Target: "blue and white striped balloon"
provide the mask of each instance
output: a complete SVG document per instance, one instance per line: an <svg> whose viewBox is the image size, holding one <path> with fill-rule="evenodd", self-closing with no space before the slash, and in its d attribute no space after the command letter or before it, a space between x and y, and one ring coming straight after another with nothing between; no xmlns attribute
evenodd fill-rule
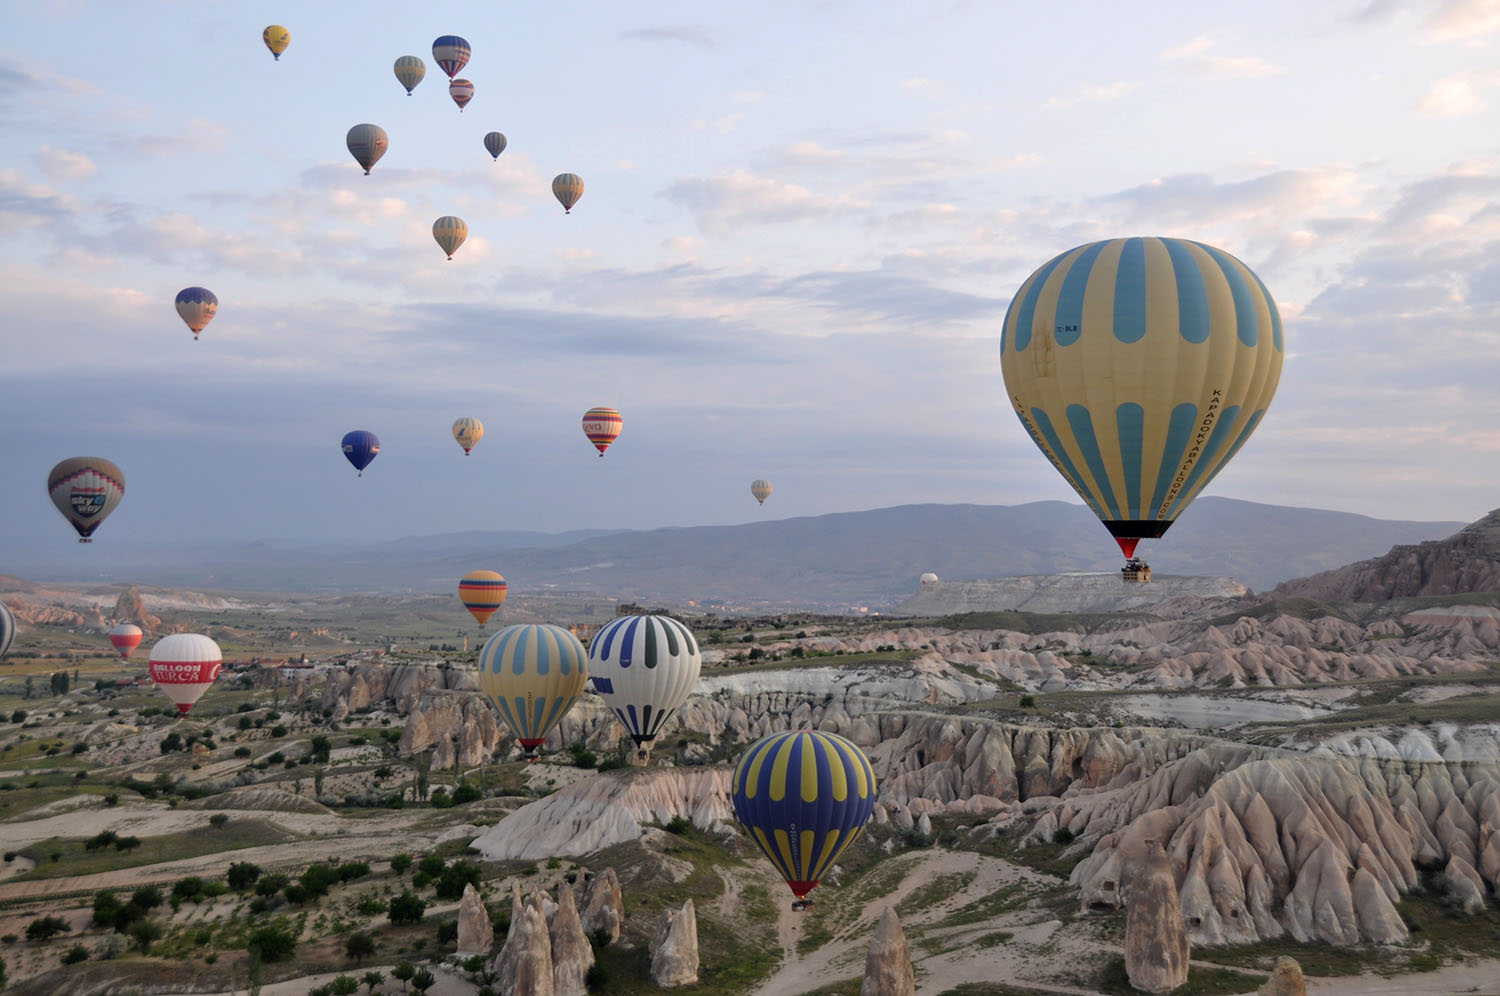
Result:
<svg viewBox="0 0 1500 996"><path fill-rule="evenodd" d="M640 749L639 759L643 761L650 745L668 719L690 696L701 673L701 655L694 635L686 625L671 617L659 615L626 615L607 624L594 636L589 649L589 668L594 690L600 694Z"/></svg>
<svg viewBox="0 0 1500 996"><path fill-rule="evenodd" d="M4 603L0 603L0 658L4 657L10 648L16 629L13 615Z"/></svg>

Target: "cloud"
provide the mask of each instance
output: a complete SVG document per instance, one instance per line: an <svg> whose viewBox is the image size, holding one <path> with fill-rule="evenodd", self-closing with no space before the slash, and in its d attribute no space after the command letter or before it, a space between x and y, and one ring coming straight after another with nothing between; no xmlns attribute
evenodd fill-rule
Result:
<svg viewBox="0 0 1500 996"><path fill-rule="evenodd" d="M1447 117L1465 116L1484 110L1488 106L1483 96L1483 91L1500 83L1500 73L1491 72L1481 73L1465 71L1435 82L1418 102L1417 109L1422 113L1434 116Z"/></svg>
<svg viewBox="0 0 1500 996"><path fill-rule="evenodd" d="M1122 97L1136 88L1136 84L1125 81L1116 81L1108 84L1087 84L1079 86L1066 94L1053 97L1044 102L1043 107L1051 110L1071 108L1082 104L1112 101Z"/></svg>
<svg viewBox="0 0 1500 996"><path fill-rule="evenodd" d="M1500 29L1500 0L1443 0L1424 20L1422 26L1425 37L1429 40L1438 42L1455 41L1476 42Z"/></svg>
<svg viewBox="0 0 1500 996"><path fill-rule="evenodd" d="M1201 35L1184 44L1163 53L1163 61L1175 62L1202 73L1217 77L1259 77L1284 73L1287 69L1255 56L1225 56L1212 53L1217 43L1211 36Z"/></svg>
<svg viewBox="0 0 1500 996"><path fill-rule="evenodd" d="M850 210L857 203L841 195L819 194L799 185L761 177L742 169L714 177L677 179L663 194L664 198L690 209L702 231L722 234L747 225L781 224L808 220Z"/></svg>
<svg viewBox="0 0 1500 996"><path fill-rule="evenodd" d="M711 35L705 28L692 26L674 26L670 27L648 27L621 32L618 37L631 40L678 42L708 48L714 48L714 42Z"/></svg>
<svg viewBox="0 0 1500 996"><path fill-rule="evenodd" d="M73 219L78 213L79 206L76 200L49 187L26 181L16 169L0 170L0 219L4 219L6 227L29 228L51 227L60 221Z"/></svg>
<svg viewBox="0 0 1500 996"><path fill-rule="evenodd" d="M51 179L57 182L83 180L93 176L97 171L97 167L93 160L85 154L73 152L69 150L43 145L37 152L35 159L39 169Z"/></svg>

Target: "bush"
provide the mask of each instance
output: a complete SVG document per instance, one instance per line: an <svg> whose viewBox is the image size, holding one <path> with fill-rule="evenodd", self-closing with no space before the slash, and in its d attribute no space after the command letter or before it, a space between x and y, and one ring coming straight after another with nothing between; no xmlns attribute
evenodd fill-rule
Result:
<svg viewBox="0 0 1500 996"><path fill-rule="evenodd" d="M436 935L438 944L456 943L458 934L458 923L456 919L454 920L446 920L438 924Z"/></svg>
<svg viewBox="0 0 1500 996"><path fill-rule="evenodd" d="M26 930L26 939L33 941L46 941L61 933L67 933L70 929L66 921L59 917L49 915L31 921Z"/></svg>
<svg viewBox="0 0 1500 996"><path fill-rule="evenodd" d="M338 877L341 882L347 882L370 875L371 870L368 863L361 861L356 862L347 862L339 865L336 871Z"/></svg>
<svg viewBox="0 0 1500 996"><path fill-rule="evenodd" d="M1052 838L1053 843L1061 845L1070 844L1075 838L1074 834L1068 827L1060 827L1052 833Z"/></svg>
<svg viewBox="0 0 1500 996"><path fill-rule="evenodd" d="M442 857L435 855L426 855L418 864L418 870L430 878L436 878L444 871L446 864Z"/></svg>
<svg viewBox="0 0 1500 996"><path fill-rule="evenodd" d="M249 758L252 754L252 750L247 746L240 746L235 749L234 756L240 758Z"/></svg>
<svg viewBox="0 0 1500 996"><path fill-rule="evenodd" d="M371 891L361 895L356 901L355 910L361 916L373 916L386 911L388 905Z"/></svg>
<svg viewBox="0 0 1500 996"><path fill-rule="evenodd" d="M368 933L358 932L348 936L345 941L345 955L351 960L358 962L374 955L376 951L376 942Z"/></svg>
<svg viewBox="0 0 1500 996"><path fill-rule="evenodd" d="M1021 695L1018 703L1020 708L1033 708L1035 705L1035 697L1032 695Z"/></svg>
<svg viewBox="0 0 1500 996"><path fill-rule="evenodd" d="M437 898L445 900L456 900L461 898L466 885L473 884L477 890L480 879L480 868L471 864L460 860L445 868L437 880L435 891Z"/></svg>
<svg viewBox="0 0 1500 996"><path fill-rule="evenodd" d="M411 867L412 859L409 854L399 853L391 857L390 863L392 871L399 875L404 873Z"/></svg>
<svg viewBox="0 0 1500 996"><path fill-rule="evenodd" d="M118 839L118 834L112 830L106 830L99 833L85 841L84 846L87 851L91 851L113 845Z"/></svg>
<svg viewBox="0 0 1500 996"><path fill-rule="evenodd" d="M666 824L665 829L669 832L675 835L686 835L691 829L692 825L690 820L680 815L674 817Z"/></svg>
<svg viewBox="0 0 1500 996"><path fill-rule="evenodd" d="M61 963L65 965L69 965L88 960L89 956L89 950L83 944L75 944L62 956Z"/></svg>
<svg viewBox="0 0 1500 996"><path fill-rule="evenodd" d="M174 900L198 902L202 897L205 883L201 877L191 876L179 880L174 884L171 895Z"/></svg>
<svg viewBox="0 0 1500 996"><path fill-rule="evenodd" d="M247 940L247 950L253 954L258 951L262 962L276 962L288 959L294 953L297 942L297 931L282 917L274 923L252 931Z"/></svg>
<svg viewBox="0 0 1500 996"><path fill-rule="evenodd" d="M137 837L131 836L129 837L119 837L114 844L116 850L123 853L133 850L141 845L141 840Z"/></svg>
<svg viewBox="0 0 1500 996"><path fill-rule="evenodd" d="M210 816L209 821L210 826L216 830L222 830L227 824L230 818L227 813L218 812Z"/></svg>
<svg viewBox="0 0 1500 996"><path fill-rule="evenodd" d="M149 919L143 918L131 924L128 933L137 950L144 954L148 953L152 943L161 938L165 931L161 924Z"/></svg>
<svg viewBox="0 0 1500 996"><path fill-rule="evenodd" d="M390 900L387 913L392 924L407 924L420 922L424 915L427 906L426 902L412 892L408 890Z"/></svg>
<svg viewBox="0 0 1500 996"><path fill-rule="evenodd" d="M429 800L433 808L442 809L450 808L454 805L454 801L443 788L440 787L432 791Z"/></svg>
<svg viewBox="0 0 1500 996"><path fill-rule="evenodd" d="M130 903L144 910L154 909L162 905L164 901L162 894L159 888L155 886L145 886L135 890L132 894Z"/></svg>
<svg viewBox="0 0 1500 996"><path fill-rule="evenodd" d="M482 798L482 792L478 787L467 782L461 782L452 794L453 804L460 805L476 801Z"/></svg>
<svg viewBox="0 0 1500 996"><path fill-rule="evenodd" d="M236 891L244 891L250 888L260 878L262 871L257 865L249 862L238 862L230 865L226 875L228 886Z"/></svg>

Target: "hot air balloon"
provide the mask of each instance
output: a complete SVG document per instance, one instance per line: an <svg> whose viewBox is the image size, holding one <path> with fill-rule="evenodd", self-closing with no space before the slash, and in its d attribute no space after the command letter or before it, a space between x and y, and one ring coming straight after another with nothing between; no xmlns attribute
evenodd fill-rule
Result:
<svg viewBox="0 0 1500 996"><path fill-rule="evenodd" d="M786 880L797 900L794 910L811 904L806 898L825 872L855 839L873 811L877 788L870 762L855 744L836 734L814 731L774 733L755 742L741 757L732 776L732 802L739 821Z"/></svg>
<svg viewBox="0 0 1500 996"><path fill-rule="evenodd" d="M206 288L194 286L185 288L177 293L175 300L175 309L193 333L196 341L201 332L214 317L218 308L218 300L215 294Z"/></svg>
<svg viewBox="0 0 1500 996"><path fill-rule="evenodd" d="M453 255L466 239L468 230L466 224L462 219L455 216L444 216L437 219L433 224L432 229L433 237L447 255L447 259L451 261Z"/></svg>
<svg viewBox="0 0 1500 996"><path fill-rule="evenodd" d="M589 440L598 449L601 459L605 451L620 434L623 423L620 413L613 408L605 407L595 407L588 410L582 418L583 429Z"/></svg>
<svg viewBox="0 0 1500 996"><path fill-rule="evenodd" d="M461 112L473 98L475 88L471 82L465 79L455 79L450 82L449 91L450 96Z"/></svg>
<svg viewBox="0 0 1500 996"><path fill-rule="evenodd" d="M368 123L361 123L350 128L346 136L346 144L351 154L368 175L375 164L381 159L388 149L388 136L382 127Z"/></svg>
<svg viewBox="0 0 1500 996"><path fill-rule="evenodd" d="M587 681L586 652L577 638L564 628L548 624L511 625L493 634L484 645L478 657L479 684L525 748L527 759L534 759L539 745L581 694Z"/></svg>
<svg viewBox="0 0 1500 996"><path fill-rule="evenodd" d="M486 150L492 155L493 159L497 161L499 155L503 152L507 145L506 137L501 133L497 131L493 131L488 133L484 136L483 143Z"/></svg>
<svg viewBox="0 0 1500 996"><path fill-rule="evenodd" d="M582 197L584 190L584 183L578 175L570 173L564 173L556 176L552 182L552 190L555 196L565 209L565 213L571 213L571 207Z"/></svg>
<svg viewBox="0 0 1500 996"><path fill-rule="evenodd" d="M425 77L425 64L419 57L407 55L398 58L395 62L393 68L394 73L400 84L406 89L407 95L411 96L413 90Z"/></svg>
<svg viewBox="0 0 1500 996"><path fill-rule="evenodd" d="M1012 405L1034 443L1105 524L1126 557L1125 579L1148 580L1150 571L1133 556L1139 539L1160 537L1195 497L1236 453L1259 424L1276 389L1283 360L1283 332L1276 305L1259 278L1237 258L1210 246L1180 238L1117 238L1076 247L1047 262L1021 285L1007 311L1001 338L1002 373Z"/></svg>
<svg viewBox="0 0 1500 996"><path fill-rule="evenodd" d="M222 667L222 654L216 642L202 634L172 634L158 641L150 652L148 670L152 679L176 705L180 714L186 715L201 696L214 682Z"/></svg>
<svg viewBox="0 0 1500 996"><path fill-rule="evenodd" d="M114 462L94 457L76 457L63 460L52 468L48 476L48 490L52 501L79 534L81 543L91 542L92 535L123 498L125 483L123 472Z"/></svg>
<svg viewBox="0 0 1500 996"><path fill-rule="evenodd" d="M463 449L466 457L483 436L484 432L483 423L478 419L470 417L461 417L454 422L452 428L452 434L454 438Z"/></svg>
<svg viewBox="0 0 1500 996"><path fill-rule="evenodd" d="M450 79L468 63L471 53L471 47L465 39L452 35L444 35L435 40L432 47L433 57Z"/></svg>
<svg viewBox="0 0 1500 996"><path fill-rule="evenodd" d="M264 43L273 55L276 61L279 61L280 55L289 47L290 35L288 29L280 25L273 25L265 27L262 35Z"/></svg>
<svg viewBox="0 0 1500 996"><path fill-rule="evenodd" d="M756 498L759 504L763 505L767 497L769 497L773 489L771 482L765 479L757 479L751 483L750 488L752 496Z"/></svg>
<svg viewBox="0 0 1500 996"><path fill-rule="evenodd" d="M112 628L108 634L109 643L119 652L122 659L127 659L143 640L143 631L138 625L123 623Z"/></svg>
<svg viewBox="0 0 1500 996"><path fill-rule="evenodd" d="M636 763L645 764L652 743L666 721L689 698L701 672L701 655L694 635L688 627L670 616L648 615L625 615L604 625L590 642L588 666L593 687L619 719L637 746Z"/></svg>
<svg viewBox="0 0 1500 996"><path fill-rule="evenodd" d="M341 442L341 449L348 460L359 472L358 476L362 477L362 472L380 452L380 441L374 433L364 430L354 430L345 434Z"/></svg>
<svg viewBox="0 0 1500 996"><path fill-rule="evenodd" d="M939 577L934 573L928 572L922 574L919 579L919 584L921 588L928 588L936 586L939 582Z"/></svg>
<svg viewBox="0 0 1500 996"><path fill-rule="evenodd" d="M468 573L459 581L459 593L464 606L474 617L482 630L487 621L500 607L507 597L508 585L503 576L491 570L476 570Z"/></svg>
<svg viewBox="0 0 1500 996"><path fill-rule="evenodd" d="M4 603L0 603L0 658L4 658L10 647L16 631L16 627L13 615Z"/></svg>

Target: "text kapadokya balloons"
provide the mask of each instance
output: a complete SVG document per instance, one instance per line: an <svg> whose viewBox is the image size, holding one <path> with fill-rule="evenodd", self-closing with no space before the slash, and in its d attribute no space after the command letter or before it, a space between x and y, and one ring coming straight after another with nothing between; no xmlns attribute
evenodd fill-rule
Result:
<svg viewBox="0 0 1500 996"><path fill-rule="evenodd" d="M290 35L288 29L280 25L272 24L263 30L263 41L274 57L279 62L280 55L289 47Z"/></svg>
<svg viewBox="0 0 1500 996"><path fill-rule="evenodd" d="M751 483L750 488L752 496L756 498L759 504L763 505L765 500L769 497L773 489L771 482L765 479L757 479Z"/></svg>
<svg viewBox="0 0 1500 996"><path fill-rule="evenodd" d="M741 757L732 776L732 802L738 818L799 899L804 899L831 865L856 838L873 811L876 794L875 778L868 760L858 746L836 734L814 731L773 733L752 744Z"/></svg>
<svg viewBox="0 0 1500 996"><path fill-rule="evenodd" d="M571 173L564 173L556 176L552 182L552 190L555 196L565 209L565 213L571 213L571 207L576 204L583 194L584 190L584 183L578 175Z"/></svg>
<svg viewBox="0 0 1500 996"><path fill-rule="evenodd" d="M471 417L461 417L454 422L452 428L452 434L467 456L484 435L484 425L479 419Z"/></svg>
<svg viewBox="0 0 1500 996"><path fill-rule="evenodd" d="M125 480L122 470L112 461L95 457L76 457L59 461L48 474L48 492L54 504L78 533L80 543L91 542L92 535L120 502L125 490Z"/></svg>
<svg viewBox="0 0 1500 996"><path fill-rule="evenodd" d="M468 42L461 37L454 35L445 35L437 38L433 43L432 50L434 59L450 79L468 63L472 51Z"/></svg>
<svg viewBox="0 0 1500 996"><path fill-rule="evenodd" d="M508 591L508 584L502 575L495 571L482 569L469 572L459 582L459 593L464 606L477 621L481 629L492 615L499 609L506 599Z"/></svg>
<svg viewBox="0 0 1500 996"><path fill-rule="evenodd" d="M622 429L623 421L619 412L612 408L600 406L589 409L582 418L582 428L589 440L597 449L601 458L606 450L619 435Z"/></svg>
<svg viewBox="0 0 1500 996"><path fill-rule="evenodd" d="M144 635L142 629L134 624L123 623L115 626L108 632L108 639L114 649L119 652L122 659L127 659L142 641Z"/></svg>
<svg viewBox="0 0 1500 996"><path fill-rule="evenodd" d="M368 123L361 123L350 128L346 136L346 145L351 154L368 175L375 164L381 159L388 149L388 136L382 127Z"/></svg>
<svg viewBox="0 0 1500 996"><path fill-rule="evenodd" d="M497 161L499 156L505 149L507 145L506 137L501 133L497 131L493 131L488 133L484 136L483 143L486 150L492 155L493 159Z"/></svg>
<svg viewBox="0 0 1500 996"><path fill-rule="evenodd" d="M454 253L466 241L468 230L466 224L462 219L455 216L444 216L439 218L433 223L432 230L434 239L447 255L447 259L451 261Z"/></svg>
<svg viewBox="0 0 1500 996"><path fill-rule="evenodd" d="M599 693L637 745L637 762L644 763L651 745L666 721L685 702L694 689L701 671L701 655L694 635L688 627L672 617L648 614L623 616L604 625L590 642L588 667L594 690Z"/></svg>
<svg viewBox="0 0 1500 996"><path fill-rule="evenodd" d="M185 288L177 293L174 304L177 312L193 333L195 340L216 314L219 303L215 294L206 288L193 286Z"/></svg>
<svg viewBox="0 0 1500 996"><path fill-rule="evenodd" d="M1118 238L1075 247L1043 265L1020 286L1006 314L1001 341L1002 370L1009 399L1033 442L1102 521L1130 559L1139 539L1159 537L1246 442L1260 421L1276 390L1283 359L1283 331L1275 303L1258 277L1239 260L1214 247L1180 238Z"/></svg>
<svg viewBox="0 0 1500 996"><path fill-rule="evenodd" d="M450 82L449 91L450 96L461 112L473 98L475 90L474 85L466 79L455 79Z"/></svg>
<svg viewBox="0 0 1500 996"><path fill-rule="evenodd" d="M407 95L411 96L414 89L425 77L425 63L419 57L407 55L398 58L393 65L393 71L400 84L405 88Z"/></svg>
<svg viewBox="0 0 1500 996"><path fill-rule="evenodd" d="M350 463L360 472L357 476L362 477L362 472L373 460L380 451L380 441L375 434L366 430L354 430L345 434L341 441L341 450Z"/></svg>
<svg viewBox="0 0 1500 996"><path fill-rule="evenodd" d="M10 648L16 631L16 627L13 614L4 603L0 603L0 658L4 658Z"/></svg>
<svg viewBox="0 0 1500 996"><path fill-rule="evenodd" d="M564 628L548 624L511 625L490 636L479 653L478 664L480 689L489 697L530 758L584 690L587 679L586 653L578 638Z"/></svg>
<svg viewBox="0 0 1500 996"><path fill-rule="evenodd" d="M218 644L209 637L199 634L172 634L158 641L150 652L148 670L151 677L176 706L180 714L186 715L202 695L214 682L222 667L222 655Z"/></svg>

